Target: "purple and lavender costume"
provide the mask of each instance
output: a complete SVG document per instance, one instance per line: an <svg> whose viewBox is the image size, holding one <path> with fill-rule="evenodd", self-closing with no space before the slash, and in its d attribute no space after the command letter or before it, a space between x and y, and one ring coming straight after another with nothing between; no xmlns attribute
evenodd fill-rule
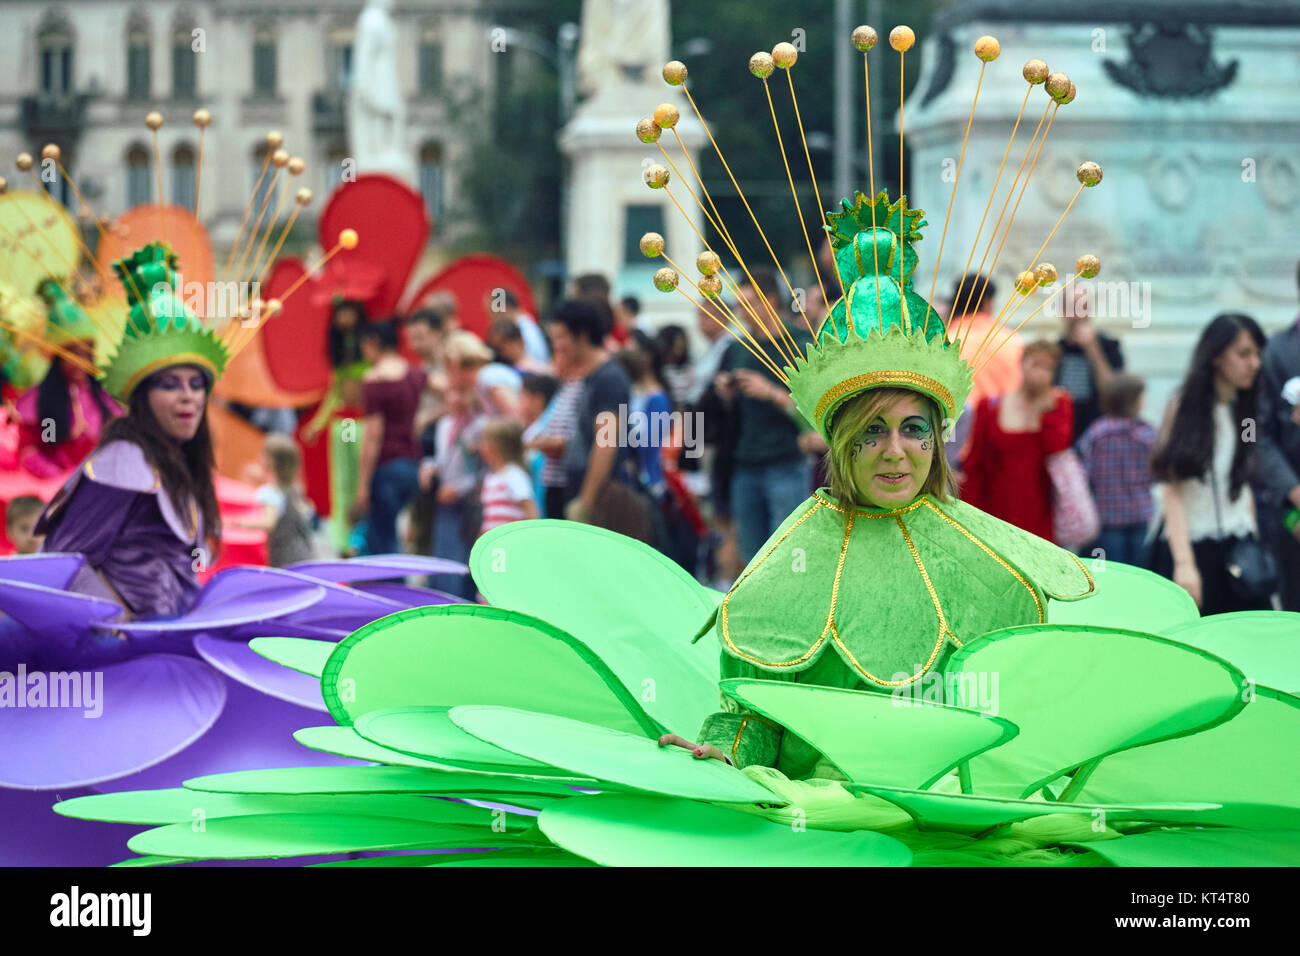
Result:
<svg viewBox="0 0 1300 956"><path fill-rule="evenodd" d="M87 561L66 589L123 604L134 619L180 615L191 607L199 589L195 570L203 553L202 517L192 501L179 509L162 488L157 471L146 459L142 448L130 441L114 441L102 447L83 463L53 498L36 524L36 533L46 535L42 551L83 553Z"/></svg>

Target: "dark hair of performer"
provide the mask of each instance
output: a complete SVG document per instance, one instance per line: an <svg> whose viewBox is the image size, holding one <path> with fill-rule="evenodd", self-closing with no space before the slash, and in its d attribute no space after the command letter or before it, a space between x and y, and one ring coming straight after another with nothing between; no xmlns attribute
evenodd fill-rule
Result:
<svg viewBox="0 0 1300 956"><path fill-rule="evenodd" d="M352 365L362 360L359 331L365 325L367 318L364 306L360 301L344 299L335 303L332 308L328 335L328 353L332 367L336 369Z"/></svg>
<svg viewBox="0 0 1300 956"><path fill-rule="evenodd" d="M204 371L193 365L168 366L153 374L131 393L126 415L108 422L101 437L100 448L114 441L130 441L141 447L148 462L157 470L162 488L177 508L192 500L201 514L208 538L215 541L220 539L220 519L213 480L214 456L207 415L210 380Z"/></svg>

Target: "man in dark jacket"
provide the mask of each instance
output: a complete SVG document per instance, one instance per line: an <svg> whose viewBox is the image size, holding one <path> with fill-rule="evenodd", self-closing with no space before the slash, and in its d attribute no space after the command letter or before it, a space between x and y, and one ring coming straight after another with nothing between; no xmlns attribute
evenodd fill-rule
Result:
<svg viewBox="0 0 1300 956"><path fill-rule="evenodd" d="M1280 587L1283 609L1300 612L1300 522L1289 532L1284 523L1288 511L1300 508L1300 322L1299 318L1270 338L1262 357L1258 400L1259 478L1260 490L1258 518L1262 539L1274 549L1281 575Z"/></svg>

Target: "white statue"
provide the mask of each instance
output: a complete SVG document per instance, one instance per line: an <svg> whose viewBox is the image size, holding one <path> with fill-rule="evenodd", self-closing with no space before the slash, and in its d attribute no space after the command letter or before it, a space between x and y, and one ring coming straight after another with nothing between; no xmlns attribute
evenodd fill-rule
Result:
<svg viewBox="0 0 1300 956"><path fill-rule="evenodd" d="M588 96L608 85L654 83L670 52L670 26L668 0L584 0L581 24L581 37L578 54L579 91Z"/></svg>
<svg viewBox="0 0 1300 956"><path fill-rule="evenodd" d="M397 75L397 33L391 14L392 0L368 0L357 22L349 106L349 142L359 172L387 172L414 182L414 165L406 143L406 113Z"/></svg>

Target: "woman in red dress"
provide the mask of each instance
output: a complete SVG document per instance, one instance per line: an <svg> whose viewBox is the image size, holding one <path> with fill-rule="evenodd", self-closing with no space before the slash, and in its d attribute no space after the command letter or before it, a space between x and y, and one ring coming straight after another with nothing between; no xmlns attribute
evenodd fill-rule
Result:
<svg viewBox="0 0 1300 956"><path fill-rule="evenodd" d="M1047 457L1070 447L1073 428L1073 404L1067 392L1051 384L1061 354L1058 346L1043 339L1025 346L1021 361L1022 385L1004 396L986 397L977 404L972 430L962 462L961 498L968 503L1047 540L1053 540L1052 487L1046 466Z"/></svg>

